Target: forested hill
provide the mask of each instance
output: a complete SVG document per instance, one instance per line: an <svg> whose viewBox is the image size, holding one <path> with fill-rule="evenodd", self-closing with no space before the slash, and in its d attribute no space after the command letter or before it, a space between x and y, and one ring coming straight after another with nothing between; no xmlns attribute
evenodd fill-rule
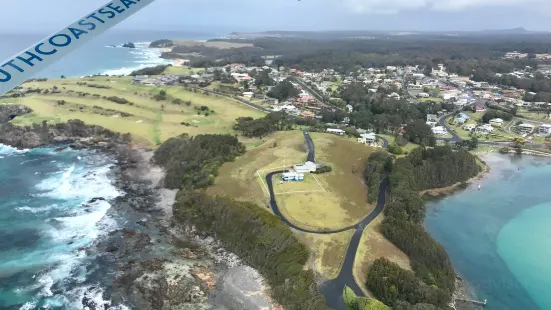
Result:
<svg viewBox="0 0 551 310"><path fill-rule="evenodd" d="M367 286L377 299L394 308L411 309L411 305L420 304L429 304L442 308L446 307L455 288L455 272L445 249L426 232L422 224L425 216L425 204L418 192L423 189L448 186L455 183L466 181L480 172L476 159L473 155L465 151L454 151L448 146L438 146L431 149L418 148L406 157L397 159L392 164L387 156L370 156L366 173L368 184L373 183L373 178L389 175L390 181L390 190L385 209L385 218L381 226L383 235L409 256L413 272L405 270L384 258L376 260L369 269L368 274ZM422 309L435 309L426 306Z"/></svg>

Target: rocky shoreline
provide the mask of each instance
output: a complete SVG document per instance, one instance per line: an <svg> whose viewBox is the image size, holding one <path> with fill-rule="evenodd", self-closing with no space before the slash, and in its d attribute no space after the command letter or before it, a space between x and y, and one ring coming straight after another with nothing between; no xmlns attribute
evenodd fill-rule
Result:
<svg viewBox="0 0 551 310"><path fill-rule="evenodd" d="M132 148L130 135L122 135L98 126L85 125L81 120L72 120L64 124L51 125L47 124L19 127L7 122L0 126L0 143L23 149L57 145L57 152L66 148L79 149L95 149L116 159L116 164L111 167L113 184L124 194L110 201L111 207L105 216L117 222L117 229L99 237L90 247L78 249L84 251L91 260L87 282L95 283L82 296L82 306L88 310L120 309L120 305L132 309L154 310L165 309L280 309L270 300L269 290L261 276L256 270L244 265L236 255L227 251L211 237L197 235L192 228L179 226L172 221L172 207L177 191L162 188L164 172L150 162L153 152ZM101 303L94 298L98 287L104 288ZM93 203L104 198L98 197L88 202Z"/></svg>

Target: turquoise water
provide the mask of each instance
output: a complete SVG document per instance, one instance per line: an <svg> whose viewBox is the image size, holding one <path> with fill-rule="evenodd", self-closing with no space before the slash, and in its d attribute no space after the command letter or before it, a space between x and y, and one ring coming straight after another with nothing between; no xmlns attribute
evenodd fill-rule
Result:
<svg viewBox="0 0 551 310"><path fill-rule="evenodd" d="M149 42L159 39L166 38L194 40L205 40L219 36L223 33L213 33L185 31L131 31L111 30L92 40L59 61L39 73L36 77L51 78L58 78L62 75L69 77L76 77L97 74L122 75L128 74L137 69L163 64L169 64L173 62L159 58L161 51L146 48ZM6 34L0 33L0 61L8 59L46 37L49 33L39 35L23 34ZM129 49L120 47L126 42L138 43L136 49ZM114 49L111 45L118 46Z"/></svg>
<svg viewBox="0 0 551 310"><path fill-rule="evenodd" d="M507 156L491 155L485 159L492 169L483 180L477 182L468 189L441 200L428 204L425 226L432 236L446 248L457 271L470 285L479 299L488 299L487 309L493 310L520 309L551 309L551 294L548 293L551 286L551 220L551 159L527 156L521 158ZM481 188L477 189L479 183Z"/></svg>
<svg viewBox="0 0 551 310"><path fill-rule="evenodd" d="M81 299L85 293L102 305L102 291L89 276L91 259L82 248L89 245L100 236L116 229L117 223L105 215L111 206L108 200L113 199L121 194L112 184L110 167L114 164L114 160L104 155L88 150L76 151L68 149L57 153L51 148L27 150L17 150L0 144L0 309L82 309ZM107 199L90 202L91 198L101 197Z"/></svg>

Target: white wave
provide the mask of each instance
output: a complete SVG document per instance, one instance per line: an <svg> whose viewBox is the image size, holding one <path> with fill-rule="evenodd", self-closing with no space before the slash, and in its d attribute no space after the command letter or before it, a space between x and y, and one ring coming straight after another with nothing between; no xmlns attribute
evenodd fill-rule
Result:
<svg viewBox="0 0 551 310"><path fill-rule="evenodd" d="M31 310L35 309L37 302L29 302L25 303L22 307L21 306L19 310Z"/></svg>
<svg viewBox="0 0 551 310"><path fill-rule="evenodd" d="M96 197L102 197L108 200L116 197L121 194L112 183L108 176L111 171L108 165L103 166L91 169L83 167L76 169L74 164L65 171L44 180L35 187L44 193L36 194L39 196L45 196L58 199L73 200L77 200L79 204Z"/></svg>
<svg viewBox="0 0 551 310"><path fill-rule="evenodd" d="M25 153L29 151L29 149L25 149L21 150L18 149L7 145L1 144L0 145L0 154L4 155L21 154Z"/></svg>
<svg viewBox="0 0 551 310"><path fill-rule="evenodd" d="M29 212L34 214L36 213L40 213L49 211L60 208L60 206L56 204L55 204L47 206L34 208L27 206L19 207L15 208L15 210L22 213L25 212Z"/></svg>
<svg viewBox="0 0 551 310"><path fill-rule="evenodd" d="M106 227L101 227L100 222L104 217L111 206L107 201L98 201L92 204L86 206L86 211L75 216L59 217L53 219L61 224L59 228L49 230L48 233L53 239L64 242L78 240L79 243L83 243L85 244L94 240L100 235L108 231L113 230ZM111 226L110 223L104 226Z"/></svg>

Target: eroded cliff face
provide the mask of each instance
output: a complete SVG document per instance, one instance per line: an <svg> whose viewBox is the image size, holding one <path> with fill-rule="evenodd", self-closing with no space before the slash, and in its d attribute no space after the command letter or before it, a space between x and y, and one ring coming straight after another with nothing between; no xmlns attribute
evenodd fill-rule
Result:
<svg viewBox="0 0 551 310"><path fill-rule="evenodd" d="M0 124L3 123L7 122L18 116L24 115L32 112L32 109L31 109L24 105L20 104L0 104Z"/></svg>
<svg viewBox="0 0 551 310"><path fill-rule="evenodd" d="M71 144L75 148L80 148L94 146L103 146L103 147L129 143L131 139L130 134L120 134L96 125L88 125L80 120L71 120L66 123L54 124L49 124L45 121L41 124L34 124L31 126L16 126L11 123L6 123L0 126L0 143L23 149L34 148L47 145L58 144Z"/></svg>

